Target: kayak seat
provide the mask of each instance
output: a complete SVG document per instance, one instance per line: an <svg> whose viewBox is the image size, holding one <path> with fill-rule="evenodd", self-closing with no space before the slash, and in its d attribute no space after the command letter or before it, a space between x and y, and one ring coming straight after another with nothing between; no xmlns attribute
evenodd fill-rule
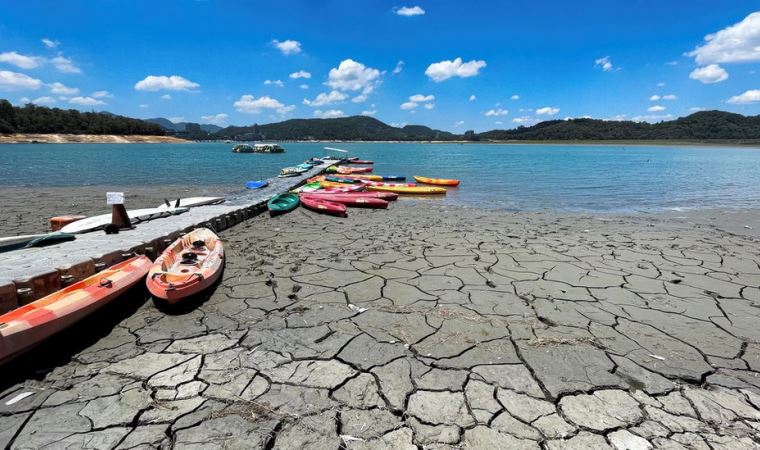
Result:
<svg viewBox="0 0 760 450"><path fill-rule="evenodd" d="M190 252L186 252L181 255L182 259L181 258L180 264L185 265L195 265L198 259L198 255L196 253Z"/></svg>

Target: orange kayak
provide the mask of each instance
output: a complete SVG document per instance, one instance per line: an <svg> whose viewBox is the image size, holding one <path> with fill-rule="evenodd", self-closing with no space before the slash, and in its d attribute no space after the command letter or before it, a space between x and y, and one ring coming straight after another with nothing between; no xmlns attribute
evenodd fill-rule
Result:
<svg viewBox="0 0 760 450"><path fill-rule="evenodd" d="M411 186L404 186L400 185L396 186L379 186L369 185L366 190L385 192L392 192L400 194L421 195L431 195L446 194L446 189L439 187Z"/></svg>
<svg viewBox="0 0 760 450"><path fill-rule="evenodd" d="M430 178L421 176L414 176L413 178L418 182L424 184L432 185L449 186L457 186L460 184L460 180L454 179Z"/></svg>
<svg viewBox="0 0 760 450"><path fill-rule="evenodd" d="M176 303L209 287L215 283L221 274L224 263L224 250L221 241L211 230L204 228L198 228L178 239L168 247L156 260L149 272L146 282L151 294L172 304Z"/></svg>
<svg viewBox="0 0 760 450"><path fill-rule="evenodd" d="M147 256L136 256L113 266L63 289L0 316L0 361L5 361L31 348L57 333L71 326L119 296L144 278L152 263Z"/></svg>

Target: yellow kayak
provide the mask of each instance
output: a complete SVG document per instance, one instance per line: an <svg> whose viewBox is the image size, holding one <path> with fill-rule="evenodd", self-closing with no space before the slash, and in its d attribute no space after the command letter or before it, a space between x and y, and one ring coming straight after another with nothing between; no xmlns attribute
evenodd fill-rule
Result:
<svg viewBox="0 0 760 450"><path fill-rule="evenodd" d="M432 178L420 176L413 176L414 179L419 183L432 185L451 186L457 186L460 184L460 180L454 179Z"/></svg>
<svg viewBox="0 0 760 450"><path fill-rule="evenodd" d="M392 192L400 194L429 195L446 194L447 190L445 188L435 187L413 186L372 186L367 186L367 190L373 191Z"/></svg>

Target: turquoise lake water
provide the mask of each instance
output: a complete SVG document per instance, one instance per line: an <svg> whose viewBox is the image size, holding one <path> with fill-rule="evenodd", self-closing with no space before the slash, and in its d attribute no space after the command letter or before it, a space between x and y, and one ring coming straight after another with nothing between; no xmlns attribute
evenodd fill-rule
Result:
<svg viewBox="0 0 760 450"><path fill-rule="evenodd" d="M375 161L375 173L460 178L462 186L450 190L446 198L430 201L514 210L551 209L573 211L603 211L622 212L701 208L760 208L760 149L702 147L659 147L454 144L352 144L332 145L350 150L352 155ZM225 193L240 190L246 181L270 177L277 174L280 168L299 163L311 156L324 154L322 143L285 143L286 154L232 154L230 143L193 144L24 144L0 146L0 196L3 186L76 186L183 185L216 186Z"/></svg>

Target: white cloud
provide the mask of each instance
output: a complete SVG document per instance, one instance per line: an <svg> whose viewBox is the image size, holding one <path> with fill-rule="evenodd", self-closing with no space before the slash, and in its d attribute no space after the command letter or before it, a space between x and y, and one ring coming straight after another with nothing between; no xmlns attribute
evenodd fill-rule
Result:
<svg viewBox="0 0 760 450"><path fill-rule="evenodd" d="M689 108L689 111L694 112L705 111L706 109L707 108L699 107L693 107Z"/></svg>
<svg viewBox="0 0 760 450"><path fill-rule="evenodd" d="M560 110L559 108L551 107L546 106L548 107L545 107L539 108L535 111L537 115L553 115L557 114Z"/></svg>
<svg viewBox="0 0 760 450"><path fill-rule="evenodd" d="M393 75L396 75L402 72L405 63L401 60L399 60L396 65L392 72Z"/></svg>
<svg viewBox="0 0 760 450"><path fill-rule="evenodd" d="M201 119L207 123L218 125L224 124L229 116L225 113L220 113L218 114L201 116Z"/></svg>
<svg viewBox="0 0 760 450"><path fill-rule="evenodd" d="M280 80L265 80L264 83L266 85L275 85L279 87L284 87L284 83Z"/></svg>
<svg viewBox="0 0 760 450"><path fill-rule="evenodd" d="M43 84L41 80L33 78L25 74L10 71L0 70L0 91L31 90L39 89Z"/></svg>
<svg viewBox="0 0 760 450"><path fill-rule="evenodd" d="M654 95L653 95L648 99L651 101L657 101L661 99L661 96L660 96L656 94Z"/></svg>
<svg viewBox="0 0 760 450"><path fill-rule="evenodd" d="M477 98L473 93L471 96L470 94L469 101L471 101L471 102L476 100Z"/></svg>
<svg viewBox="0 0 760 450"><path fill-rule="evenodd" d="M697 47L685 55L694 57L697 64L702 65L716 63L728 63L760 61L760 12L754 12L740 22L723 29L715 33L704 36L705 44Z"/></svg>
<svg viewBox="0 0 760 450"><path fill-rule="evenodd" d="M515 101L520 99L520 96L516 94L515 94L511 96L510 99L511 100Z"/></svg>
<svg viewBox="0 0 760 450"><path fill-rule="evenodd" d="M462 126L465 122L463 120L459 120L454 123L454 127L458 127Z"/></svg>
<svg viewBox="0 0 760 450"><path fill-rule="evenodd" d="M643 115L632 117L631 120L637 122L658 122L667 120L671 120L675 117L671 114L667 114L663 115Z"/></svg>
<svg viewBox="0 0 760 450"><path fill-rule="evenodd" d="M279 101L268 96L264 96L257 98L249 94L241 96L239 100L235 101L233 105L237 111L252 114L257 114L266 109L275 111L279 114L283 115L293 111L296 107L293 105L286 106Z"/></svg>
<svg viewBox="0 0 760 450"><path fill-rule="evenodd" d="M610 56L604 56L606 57L599 58L595 60L595 67L600 67L603 71L608 72L613 70L614 69Z"/></svg>
<svg viewBox="0 0 760 450"><path fill-rule="evenodd" d="M135 84L134 90L145 91L174 90L180 91L181 90L188 91L199 88L200 84L196 83L177 75L167 76L159 76L149 75L144 79Z"/></svg>
<svg viewBox="0 0 760 450"><path fill-rule="evenodd" d="M367 67L363 64L350 59L346 59L341 62L337 68L333 68L329 71L328 80L326 84L332 88L343 91L361 91L362 94L367 95L373 91L377 84L381 74L379 70Z"/></svg>
<svg viewBox="0 0 760 450"><path fill-rule="evenodd" d="M679 97L673 94L668 94L661 97L663 98L661 99L666 100L677 100L678 98Z"/></svg>
<svg viewBox="0 0 760 450"><path fill-rule="evenodd" d="M301 70L292 73L288 76L292 79L297 79L301 78L306 79L310 79L312 74L308 72L303 70Z"/></svg>
<svg viewBox="0 0 760 450"><path fill-rule="evenodd" d="M324 111L320 110L314 110L314 117L325 119L330 118L337 118L346 116L344 112L340 110L331 110Z"/></svg>
<svg viewBox="0 0 760 450"><path fill-rule="evenodd" d="M727 72L723 68L716 64L711 64L706 66L697 68L690 73L689 78L696 80L706 84L711 84L721 82L727 79L729 76Z"/></svg>
<svg viewBox="0 0 760 450"><path fill-rule="evenodd" d="M409 101L417 103L430 102L435 100L435 96L433 95L428 95L416 94L409 97Z"/></svg>
<svg viewBox="0 0 760 450"><path fill-rule="evenodd" d="M481 60L474 60L464 63L459 56L454 61L446 60L430 64L424 73L435 82L440 82L455 77L465 78L475 76L479 74L479 70L487 66L486 62Z"/></svg>
<svg viewBox="0 0 760 450"><path fill-rule="evenodd" d="M520 116L522 117L517 117L512 119L512 123L522 124L534 122L536 120L528 116Z"/></svg>
<svg viewBox="0 0 760 450"><path fill-rule="evenodd" d="M399 123L393 122L389 124L392 125L390 126L397 128L402 128L406 126L407 126L408 123L406 122Z"/></svg>
<svg viewBox="0 0 760 450"><path fill-rule="evenodd" d="M313 107L328 105L340 102L345 100L348 96L340 91L334 90L328 93L321 93L313 100L304 99L302 104L309 106L315 106Z"/></svg>
<svg viewBox="0 0 760 450"><path fill-rule="evenodd" d="M375 115L377 111L375 110L365 110L361 112L360 115L365 116L373 116Z"/></svg>
<svg viewBox="0 0 760 450"><path fill-rule="evenodd" d="M310 86L306 84L303 84L299 85L299 88L304 89L308 89L309 87Z"/></svg>
<svg viewBox="0 0 760 450"><path fill-rule="evenodd" d="M49 60L57 70L64 73L81 73L81 69L75 65L72 60L61 55L58 56Z"/></svg>
<svg viewBox="0 0 760 450"><path fill-rule="evenodd" d="M32 99L30 103L36 104L38 105L51 104L56 103L56 99L52 97L48 96L44 96L33 100Z"/></svg>
<svg viewBox="0 0 760 450"><path fill-rule="evenodd" d="M666 83L662 82L658 82L656 86L658 87L662 87L666 86Z"/></svg>
<svg viewBox="0 0 760 450"><path fill-rule="evenodd" d="M503 116L508 115L509 111L505 109L492 109L485 112L484 115L490 117L499 116Z"/></svg>
<svg viewBox="0 0 760 450"><path fill-rule="evenodd" d="M68 87L59 82L55 82L49 85L52 94L69 96L78 94L80 89L72 87Z"/></svg>
<svg viewBox="0 0 760 450"><path fill-rule="evenodd" d="M291 40L280 41L276 39L272 41L272 45L278 49L284 54L287 55L300 53L302 51L301 47L301 43L299 41Z"/></svg>
<svg viewBox="0 0 760 450"><path fill-rule="evenodd" d="M409 101L405 102L400 105L400 108L404 110L410 110L412 113L416 107L421 103L427 103L423 105L426 109L432 109L436 106L434 105L435 95L428 95L416 94L409 97Z"/></svg>
<svg viewBox="0 0 760 450"><path fill-rule="evenodd" d="M103 90L99 90L101 91L96 91L92 93L92 97L99 98L110 98L114 96L110 92Z"/></svg>
<svg viewBox="0 0 760 450"><path fill-rule="evenodd" d="M69 103L78 105L85 106L106 105L106 102L96 99L92 97L87 97L77 96L79 97L74 97L69 100Z"/></svg>
<svg viewBox="0 0 760 450"><path fill-rule="evenodd" d="M396 9L395 12L397 15L409 17L411 16L424 15L426 10L418 6L409 7L405 6Z"/></svg>
<svg viewBox="0 0 760 450"><path fill-rule="evenodd" d="M351 101L355 103L361 103L367 100L368 96L364 94L360 94L360 95L353 97Z"/></svg>
<svg viewBox="0 0 760 450"><path fill-rule="evenodd" d="M165 94L160 97L163 100L171 100L172 98L173 97L169 94Z"/></svg>
<svg viewBox="0 0 760 450"><path fill-rule="evenodd" d="M760 102L760 89L756 89L754 90L748 90L743 93L739 95L733 96L726 101L727 103L734 104L748 104Z"/></svg>
<svg viewBox="0 0 760 450"><path fill-rule="evenodd" d="M655 105L650 107L646 110L649 112L661 112L665 110L666 108L660 105Z"/></svg>
<svg viewBox="0 0 760 450"><path fill-rule="evenodd" d="M142 108L149 108L149 105L147 104L139 104L139 107Z"/></svg>
<svg viewBox="0 0 760 450"><path fill-rule="evenodd" d="M52 40L48 38L44 38L40 41L48 48L57 48L60 43L60 42L56 40Z"/></svg>
<svg viewBox="0 0 760 450"><path fill-rule="evenodd" d="M45 59L40 57L23 55L14 51L8 52L0 53L0 62L7 63L23 69L33 69L38 67L44 63Z"/></svg>

